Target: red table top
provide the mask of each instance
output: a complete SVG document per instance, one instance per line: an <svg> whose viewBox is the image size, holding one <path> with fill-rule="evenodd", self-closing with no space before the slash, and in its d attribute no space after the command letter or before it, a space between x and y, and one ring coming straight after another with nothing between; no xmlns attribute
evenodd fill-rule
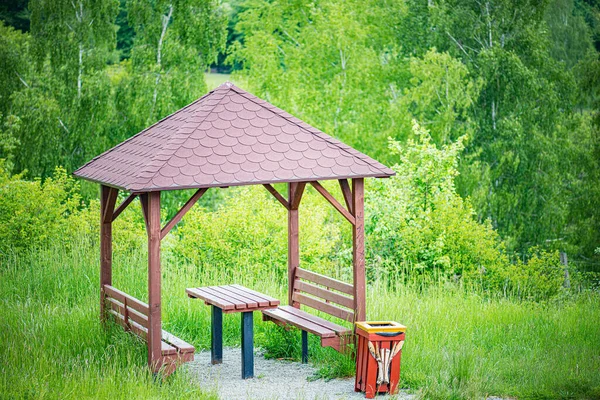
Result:
<svg viewBox="0 0 600 400"><path fill-rule="evenodd" d="M267 295L255 291L240 285L232 284L233 285L212 286L193 288L187 288L186 291L189 297L203 300L206 304L215 306L221 309L226 313L245 312L276 308L280 303L280 301Z"/></svg>

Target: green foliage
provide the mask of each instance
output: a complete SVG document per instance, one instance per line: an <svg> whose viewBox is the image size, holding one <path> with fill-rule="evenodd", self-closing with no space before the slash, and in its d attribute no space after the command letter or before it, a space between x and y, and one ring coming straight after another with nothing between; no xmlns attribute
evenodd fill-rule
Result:
<svg viewBox="0 0 600 400"><path fill-rule="evenodd" d="M488 276L485 280L485 285L494 292L502 292L506 295L511 295L520 298L538 301L557 297L563 290L563 284L565 277L565 268L560 262L558 251L552 252L542 252L534 250L533 254L526 263L520 260L515 264L511 264L500 268L496 265L491 266Z"/></svg>
<svg viewBox="0 0 600 400"><path fill-rule="evenodd" d="M61 238L70 225L69 216L77 213L80 200L74 179L69 177L64 169L57 168L54 176L42 183L40 179L32 181L25 181L18 175L11 178L0 163L0 196L2 200L0 204L0 224L4 227L0 232L0 252L6 253L12 250L21 250L48 244L51 240Z"/></svg>
<svg viewBox="0 0 600 400"><path fill-rule="evenodd" d="M177 229L173 246L174 255L193 265L200 270L212 270L216 267L229 274L243 270L254 276L276 276L281 283L287 278L287 228L285 208L261 187L230 188L235 192L224 200L222 205L215 211L211 212L203 208L194 208L186 216L181 226ZM332 252L340 236L339 227L334 224L326 224L325 220L329 210L321 199L314 194L305 194L300 212L300 229L302 233L301 262L308 268L321 272L331 272L334 268Z"/></svg>
<svg viewBox="0 0 600 400"><path fill-rule="evenodd" d="M240 15L237 27L242 39L233 46L231 60L243 66L241 73L251 90L366 153L384 162L394 162L387 149L385 138L390 137L403 143L411 136L411 120L415 119L428 128L435 143L446 144L468 134L464 156L458 167L457 190L463 198L469 197L479 221L490 221L510 250L526 254L529 247L538 245L592 258L592 243L599 241L598 232L589 230L596 218L597 196L582 194L581 190L593 191L597 170L597 127L592 126L596 107L589 105L590 99L597 99L597 53L591 47L591 26L594 7L585 7L582 2L494 1L424 1L388 2L378 4L347 2L342 7L338 2L326 0L308 4L258 1Z"/></svg>
<svg viewBox="0 0 600 400"><path fill-rule="evenodd" d="M382 268L392 276L401 273L409 277L432 278L469 277L478 275L479 271L497 264L504 265L506 261L499 238L489 225L477 222L471 205L456 193L454 180L458 173L459 154L463 148L464 137L459 138L457 142L438 148L432 141L431 135L415 122L413 127L415 139L410 139L406 145L390 140L391 152L399 156L399 163L393 167L397 176L374 183L368 192L367 227L368 241L375 269Z"/></svg>

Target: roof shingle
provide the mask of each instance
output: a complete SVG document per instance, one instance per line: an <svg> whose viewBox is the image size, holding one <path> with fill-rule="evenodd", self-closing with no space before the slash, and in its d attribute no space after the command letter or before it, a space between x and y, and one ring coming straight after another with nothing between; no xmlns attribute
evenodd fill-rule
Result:
<svg viewBox="0 0 600 400"><path fill-rule="evenodd" d="M393 171L380 163L309 125L267 102L227 82L196 101L160 121L95 158L74 172L76 176L132 192L141 192L193 188L366 177L388 177L394 175Z"/></svg>

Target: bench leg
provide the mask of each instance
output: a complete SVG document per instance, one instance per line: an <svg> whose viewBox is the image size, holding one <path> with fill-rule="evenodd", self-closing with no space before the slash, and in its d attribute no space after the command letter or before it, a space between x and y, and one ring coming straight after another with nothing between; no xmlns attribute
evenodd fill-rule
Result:
<svg viewBox="0 0 600 400"><path fill-rule="evenodd" d="M223 356L222 331L223 324L222 319L222 309L219 308L213 305L212 308L211 338L211 364L221 364Z"/></svg>
<svg viewBox="0 0 600 400"><path fill-rule="evenodd" d="M302 336L302 356L301 360L304 365L308 362L308 335L307 331L301 330Z"/></svg>
<svg viewBox="0 0 600 400"><path fill-rule="evenodd" d="M253 345L253 312L241 312L241 344L242 358L241 357L242 364L242 379L253 378L254 376L254 368Z"/></svg>

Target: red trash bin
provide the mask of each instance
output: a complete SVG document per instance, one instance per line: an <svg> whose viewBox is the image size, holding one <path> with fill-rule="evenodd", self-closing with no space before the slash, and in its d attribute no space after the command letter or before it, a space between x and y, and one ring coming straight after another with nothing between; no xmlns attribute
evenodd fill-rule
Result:
<svg viewBox="0 0 600 400"><path fill-rule="evenodd" d="M400 374L401 351L405 340L406 327L396 322L390 321L371 321L369 322L356 322L357 346L355 392L364 391L367 398L373 398L378 393L397 394Z"/></svg>

